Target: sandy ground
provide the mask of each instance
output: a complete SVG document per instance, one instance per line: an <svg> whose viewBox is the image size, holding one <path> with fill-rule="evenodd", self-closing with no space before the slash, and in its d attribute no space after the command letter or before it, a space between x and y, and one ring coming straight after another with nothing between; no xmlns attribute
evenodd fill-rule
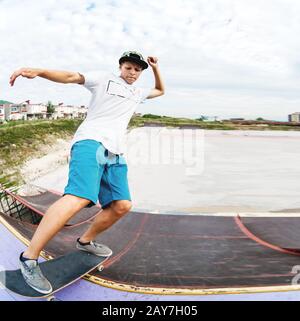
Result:
<svg viewBox="0 0 300 321"><path fill-rule="evenodd" d="M131 130L126 137L126 151L124 155L128 164L128 178L134 207L133 210L144 210L162 212L204 212L208 213L219 212L258 212L281 211L300 212L300 132L256 131L210 131L190 129L184 130L148 127ZM34 159L26 163L22 169L22 174L26 182L62 192L67 182L68 174L68 167L67 158L70 147L70 141L61 141L50 148L47 155L39 159Z"/></svg>
<svg viewBox="0 0 300 321"><path fill-rule="evenodd" d="M70 142L62 139L57 139L55 143L51 146L43 146L41 153L46 155L40 158L35 158L27 161L21 169L21 173L24 179L28 182L32 181L36 179L49 173L55 175L56 170L62 166L67 165L68 161L69 154Z"/></svg>

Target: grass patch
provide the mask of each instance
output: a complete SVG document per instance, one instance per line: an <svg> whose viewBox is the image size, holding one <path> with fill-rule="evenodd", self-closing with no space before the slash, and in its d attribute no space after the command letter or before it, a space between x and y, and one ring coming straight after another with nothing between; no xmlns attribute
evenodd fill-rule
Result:
<svg viewBox="0 0 300 321"><path fill-rule="evenodd" d="M129 128L141 127L146 125L153 124L169 127L195 126L195 128L204 129L209 129L230 130L234 130L237 128L233 124L229 124L215 121L209 122L204 122L199 120L195 120L186 118L174 118L165 116L163 117L154 117L152 114L151 117L145 117L146 115L142 117L133 117L129 124Z"/></svg>
<svg viewBox="0 0 300 321"><path fill-rule="evenodd" d="M21 121L7 123L0 126L0 163L1 167L0 172L0 183L5 184L13 182L14 184L23 182L18 168L28 159L41 156L40 153L41 146L47 145L51 146L58 138L65 139L71 138L74 133L82 121L83 120L68 120L64 119L62 120L53 120Z"/></svg>
<svg viewBox="0 0 300 321"><path fill-rule="evenodd" d="M47 145L51 146L58 138L63 139L71 139L78 127L82 123L83 119L62 119L56 120L11 121L5 124L0 124L0 184L11 186L15 186L24 183L20 174L19 169L24 162L32 158L41 157L41 147ZM173 128L178 128L186 126L194 126L193 128L212 130L283 130L287 131L296 130L300 130L300 126L277 125L267 124L269 125L253 124L240 124L228 122L211 121L211 122L185 118L177 118L165 116L158 116L149 114L142 116L134 116L130 121L128 128L131 129L141 127L152 124Z"/></svg>
<svg viewBox="0 0 300 321"><path fill-rule="evenodd" d="M279 124L263 123L265 122L251 124L247 123L242 124L242 123L226 121L205 121L197 119L181 118L176 118L165 116L159 116L151 114L147 114L142 116L136 116L131 119L129 126L129 128L139 127L152 124L170 127L195 126L195 128L211 130L259 130L263 131L265 130L298 131L300 130L300 126L291 125Z"/></svg>

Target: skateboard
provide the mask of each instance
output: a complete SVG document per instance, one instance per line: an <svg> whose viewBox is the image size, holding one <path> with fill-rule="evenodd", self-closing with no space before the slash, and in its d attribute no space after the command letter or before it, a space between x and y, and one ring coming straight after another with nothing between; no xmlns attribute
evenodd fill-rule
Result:
<svg viewBox="0 0 300 321"><path fill-rule="evenodd" d="M24 280L20 269L9 271L10 270L0 271L0 281L5 288L19 295L34 298L45 298L49 301L56 301L57 299L53 294L72 284L88 273L97 268L101 272L104 268L104 262L110 258L108 257L102 257L83 251L78 250L57 258L40 263L39 265L44 275L52 285L53 290L50 294L45 294L38 292L30 287Z"/></svg>

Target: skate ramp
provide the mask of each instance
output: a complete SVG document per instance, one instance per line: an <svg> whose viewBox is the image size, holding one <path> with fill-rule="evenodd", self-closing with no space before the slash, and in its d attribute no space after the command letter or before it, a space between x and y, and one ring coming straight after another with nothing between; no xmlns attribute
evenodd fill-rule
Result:
<svg viewBox="0 0 300 321"><path fill-rule="evenodd" d="M299 253L284 253L264 245L248 236L239 225L235 216L186 215L156 214L137 212L131 212L109 229L98 236L97 241L106 244L111 247L114 253L103 272L93 272L86 278L101 285L127 291L146 293L173 294L196 294L239 293L273 291L285 291L300 288L292 284L295 276L294 269L299 263ZM81 225L62 229L47 246L44 253L45 257L57 257L75 249L76 240L88 227L91 222L86 222ZM1 222L17 237L26 243L30 240L37 226L9 217L4 214L0 214ZM273 224L278 229L283 221L281 217L273 217L263 221L256 217L250 220L243 218L248 226L250 221L254 224L255 219L263 232L263 223L269 227ZM288 231L296 232L296 226L300 224L300 218L296 217L289 224L293 226L290 231L288 227L290 218L285 219L286 228L281 231L281 236ZM282 245L296 245L296 237L289 234L284 237L286 243L279 243L278 248ZM290 237L291 243L287 242Z"/></svg>

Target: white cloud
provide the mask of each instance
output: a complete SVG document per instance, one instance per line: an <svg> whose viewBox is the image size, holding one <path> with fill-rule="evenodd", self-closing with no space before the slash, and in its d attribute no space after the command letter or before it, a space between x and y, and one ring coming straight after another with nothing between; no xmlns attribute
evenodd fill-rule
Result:
<svg viewBox="0 0 300 321"><path fill-rule="evenodd" d="M221 117L228 115L237 115L254 117L263 115L268 118L286 119L287 114L300 109L299 103L300 97L298 89L300 66L298 55L300 45L297 40L300 29L300 21L297 14L300 9L300 3L296 0L198 0L155 0L148 2L140 0L105 1L73 0L26 0L2 0L0 4L0 49L1 55L0 98L17 102L27 99L37 102L49 100L75 104L87 104L89 100L89 93L76 85L64 85L52 83L43 79L18 79L14 87L10 88L8 84L9 75L16 69L25 66L80 71L97 69L117 71L117 62L121 53L128 49L140 50L144 55L158 55L162 73L166 84L167 92L164 97L149 101L140 108L145 112L153 112L185 115L217 114ZM149 86L153 84L152 70L146 70L139 84Z"/></svg>

